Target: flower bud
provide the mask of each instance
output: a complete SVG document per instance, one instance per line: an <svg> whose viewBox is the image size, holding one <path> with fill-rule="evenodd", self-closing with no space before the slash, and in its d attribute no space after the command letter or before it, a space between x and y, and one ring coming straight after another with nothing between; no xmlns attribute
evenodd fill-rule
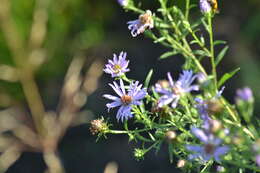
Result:
<svg viewBox="0 0 260 173"><path fill-rule="evenodd" d="M124 7L128 5L129 1L128 3L129 0L118 0L118 3L122 6Z"/></svg>
<svg viewBox="0 0 260 173"><path fill-rule="evenodd" d="M177 136L175 132L171 130L170 130L166 132L165 135L166 140L170 143L171 142L175 139L176 139L176 135Z"/></svg>
<svg viewBox="0 0 260 173"><path fill-rule="evenodd" d="M260 166L260 154L256 156L256 163L258 166L259 168Z"/></svg>
<svg viewBox="0 0 260 173"><path fill-rule="evenodd" d="M219 131L222 127L222 123L220 121L216 120L213 120L213 119L209 121L210 125L210 128L211 132L215 133L215 132Z"/></svg>
<svg viewBox="0 0 260 173"><path fill-rule="evenodd" d="M218 173L219 172L225 172L225 168L222 166L218 165L216 169Z"/></svg>
<svg viewBox="0 0 260 173"><path fill-rule="evenodd" d="M207 102L207 107L208 113L212 115L222 112L223 108L223 106L219 99L213 99L208 101Z"/></svg>
<svg viewBox="0 0 260 173"><path fill-rule="evenodd" d="M201 13L204 13L202 14L207 13L211 12L211 8L212 10L210 3L209 4L208 0L200 0L200 3L199 4Z"/></svg>
<svg viewBox="0 0 260 173"><path fill-rule="evenodd" d="M145 150L137 148L134 150L134 155L137 160L139 160L143 159L145 154Z"/></svg>
<svg viewBox="0 0 260 173"><path fill-rule="evenodd" d="M236 92L236 103L238 103L240 101L253 102L254 98L253 100L253 95L252 90L248 87L244 87L246 88L238 89Z"/></svg>
<svg viewBox="0 0 260 173"><path fill-rule="evenodd" d="M183 168L185 166L186 162L187 161L182 159L178 161L177 164L178 169L179 168Z"/></svg>

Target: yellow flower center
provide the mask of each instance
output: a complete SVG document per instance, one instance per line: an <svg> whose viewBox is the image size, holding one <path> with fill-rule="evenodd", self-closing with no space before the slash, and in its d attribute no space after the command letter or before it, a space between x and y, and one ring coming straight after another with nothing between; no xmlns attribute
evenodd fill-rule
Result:
<svg viewBox="0 0 260 173"><path fill-rule="evenodd" d="M181 95L182 93L182 89L179 87L176 86L172 88L173 93L177 95Z"/></svg>
<svg viewBox="0 0 260 173"><path fill-rule="evenodd" d="M119 73L122 68L121 67L119 64L115 64L113 67L113 69L115 73Z"/></svg>

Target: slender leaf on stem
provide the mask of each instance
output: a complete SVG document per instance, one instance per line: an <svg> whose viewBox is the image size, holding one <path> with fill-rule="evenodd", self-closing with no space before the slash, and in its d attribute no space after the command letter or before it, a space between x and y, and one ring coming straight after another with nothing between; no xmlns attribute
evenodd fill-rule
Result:
<svg viewBox="0 0 260 173"><path fill-rule="evenodd" d="M215 40L214 42L214 46L222 44L226 44L226 41L222 40Z"/></svg>
<svg viewBox="0 0 260 173"><path fill-rule="evenodd" d="M225 55L227 51L229 48L229 46L225 46L221 51L216 58L215 63L216 66L219 64Z"/></svg>
<svg viewBox="0 0 260 173"><path fill-rule="evenodd" d="M228 73L225 73L221 78L218 83L218 88L223 85L226 81L235 75L240 69L241 68L236 68L236 69Z"/></svg>
<svg viewBox="0 0 260 173"><path fill-rule="evenodd" d="M159 59L165 59L171 56L178 54L179 52L175 50L167 52L166 52L159 57Z"/></svg>
<svg viewBox="0 0 260 173"><path fill-rule="evenodd" d="M208 57L211 55L207 54L209 53L203 50L196 50L192 52L196 55Z"/></svg>
<svg viewBox="0 0 260 173"><path fill-rule="evenodd" d="M155 40L154 43L158 43L163 41L167 38L163 36L164 37L161 37Z"/></svg>
<svg viewBox="0 0 260 173"><path fill-rule="evenodd" d="M149 85L151 78L153 74L153 69L151 69L147 75L144 83L144 86L146 89Z"/></svg>
<svg viewBox="0 0 260 173"><path fill-rule="evenodd" d="M171 164L173 161L173 147L172 143L169 143L168 147L169 157Z"/></svg>

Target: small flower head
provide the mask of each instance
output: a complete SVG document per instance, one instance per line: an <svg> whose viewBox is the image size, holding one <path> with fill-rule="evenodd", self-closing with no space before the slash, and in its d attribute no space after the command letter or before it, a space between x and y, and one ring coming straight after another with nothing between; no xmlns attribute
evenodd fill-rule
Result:
<svg viewBox="0 0 260 173"><path fill-rule="evenodd" d="M207 0L200 0L199 4L201 13L204 13L202 14L207 13L211 12L212 7L211 6L210 2Z"/></svg>
<svg viewBox="0 0 260 173"><path fill-rule="evenodd" d="M94 135L101 133L105 133L108 129L108 126L106 122L105 123L103 119L95 119L97 120L92 120L90 124L91 124L90 128L89 129L93 136Z"/></svg>
<svg viewBox="0 0 260 173"><path fill-rule="evenodd" d="M252 90L248 87L244 87L246 88L238 89L236 92L236 102L240 102L238 101L240 100L248 102L252 102L253 100L253 95Z"/></svg>
<svg viewBox="0 0 260 173"><path fill-rule="evenodd" d="M123 7L128 5L129 1L130 0L117 0L120 5L123 6Z"/></svg>
<svg viewBox="0 0 260 173"><path fill-rule="evenodd" d="M142 85L138 85L139 83L138 81L134 82L131 83L129 87L128 92L126 92L124 84L122 80L120 78L120 85L119 85L115 82L112 83L114 84L109 84L112 88L118 95L119 97L107 94L106 94L102 96L113 101L114 102L106 104L109 112L109 109L120 106L120 107L117 113L116 117L119 122L120 119L123 123L123 121L133 117L132 112L131 114L132 105L140 105L141 103L141 101L146 95L147 94L146 89L142 89Z"/></svg>
<svg viewBox="0 0 260 173"><path fill-rule="evenodd" d="M126 60L126 54L127 56L126 52L121 52L119 56L118 55L118 58L116 54L113 55L113 60L108 60L108 64L106 64L104 69L102 70L106 73L111 74L112 78L122 76L124 73L130 71L128 67L129 61L130 60Z"/></svg>
<svg viewBox="0 0 260 173"><path fill-rule="evenodd" d="M194 154L189 155L189 159L193 160L194 159L199 159L202 163L206 162L212 158L216 160L218 162L220 162L220 156L225 154L229 151L229 147L225 146L221 146L221 139L217 138L215 138L212 134L206 133L202 130L194 127L193 129L192 127L192 132L196 137L200 139L200 140L203 144L202 146L192 145L187 145L186 148L190 151L194 152Z"/></svg>
<svg viewBox="0 0 260 173"><path fill-rule="evenodd" d="M155 86L155 91L163 95L159 98L158 107L161 107L167 105L171 103L171 107L174 108L176 107L181 96L192 91L197 90L199 89L198 85L192 85L192 82L195 80L196 76L195 74L194 76L192 71L183 71L179 78L176 82L174 82L170 73L167 74L169 83L169 87L166 87L158 82Z"/></svg>
<svg viewBox="0 0 260 173"><path fill-rule="evenodd" d="M145 13L140 15L139 18L139 19L127 22L127 23L129 26L128 25L128 29L131 30L131 33L133 37L135 37L140 34L144 32L147 29L152 29L154 26L154 22L152 16L152 12L150 10L146 10L146 12Z"/></svg>

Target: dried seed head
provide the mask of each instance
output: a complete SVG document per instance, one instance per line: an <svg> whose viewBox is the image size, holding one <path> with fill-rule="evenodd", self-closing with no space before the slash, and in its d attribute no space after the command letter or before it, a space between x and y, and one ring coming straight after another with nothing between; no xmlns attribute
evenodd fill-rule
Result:
<svg viewBox="0 0 260 173"><path fill-rule="evenodd" d="M94 135L95 135L99 133L103 133L107 131L108 130L108 126L104 121L103 119L95 119L97 120L92 120L91 123L91 127L89 129L93 136Z"/></svg>
<svg viewBox="0 0 260 173"><path fill-rule="evenodd" d="M148 9L145 13L139 16L139 19L142 25L148 25L150 28L153 27L153 23L152 12L149 10Z"/></svg>

